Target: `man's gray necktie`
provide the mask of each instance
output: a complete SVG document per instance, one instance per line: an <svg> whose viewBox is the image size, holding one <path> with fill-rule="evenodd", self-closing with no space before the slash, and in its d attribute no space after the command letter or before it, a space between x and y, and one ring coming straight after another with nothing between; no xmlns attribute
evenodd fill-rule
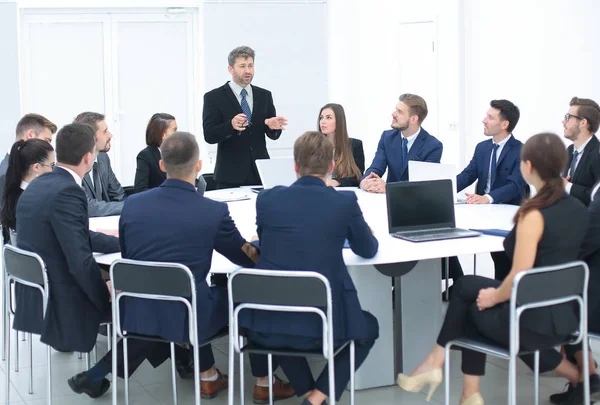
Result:
<svg viewBox="0 0 600 405"><path fill-rule="evenodd" d="M571 181L573 179L575 170L576 170L576 166L579 153L576 149L573 154L573 155L569 171L569 176L571 177Z"/></svg>

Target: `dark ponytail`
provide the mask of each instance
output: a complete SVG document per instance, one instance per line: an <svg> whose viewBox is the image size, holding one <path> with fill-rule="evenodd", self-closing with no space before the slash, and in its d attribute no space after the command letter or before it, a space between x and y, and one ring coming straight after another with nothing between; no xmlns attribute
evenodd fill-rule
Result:
<svg viewBox="0 0 600 405"><path fill-rule="evenodd" d="M524 202L519 209L514 218L514 223L517 224L519 219L529 212L535 210L543 209L553 204L565 195L565 189L563 179L561 175L567 161L567 153L563 143L559 137L552 133L540 133L530 138L521 149L521 161L529 161L541 180L544 181L544 185L537 193L534 197Z"/></svg>
<svg viewBox="0 0 600 405"><path fill-rule="evenodd" d="M16 229L16 208L18 199L22 193L21 186L21 182L34 163L43 163L54 149L48 142L35 138L28 140L18 140L12 147L10 152L8 166L5 178L4 192L2 198L2 207L0 211L0 220L5 236L8 229Z"/></svg>

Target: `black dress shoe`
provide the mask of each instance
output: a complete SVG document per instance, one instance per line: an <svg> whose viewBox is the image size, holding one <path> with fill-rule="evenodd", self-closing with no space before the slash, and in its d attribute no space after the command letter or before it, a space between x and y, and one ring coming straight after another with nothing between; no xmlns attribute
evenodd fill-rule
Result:
<svg viewBox="0 0 600 405"><path fill-rule="evenodd" d="M570 384L567 384L568 387L566 392L555 394L550 396L550 402L559 405L582 405L584 402L583 384L582 383L574 387ZM596 374L590 376L590 395L591 403L597 402L600 398L600 376Z"/></svg>
<svg viewBox="0 0 600 405"><path fill-rule="evenodd" d="M194 368L193 357L189 355L189 359L185 359L184 361L176 360L176 369L181 379L189 379L193 378L194 374Z"/></svg>
<svg viewBox="0 0 600 405"><path fill-rule="evenodd" d="M73 391L78 394L84 393L93 398L97 398L101 396L107 392L110 387L110 383L108 379L105 378L101 381L97 383L91 383L87 377L85 371L74 376L68 380L68 384Z"/></svg>

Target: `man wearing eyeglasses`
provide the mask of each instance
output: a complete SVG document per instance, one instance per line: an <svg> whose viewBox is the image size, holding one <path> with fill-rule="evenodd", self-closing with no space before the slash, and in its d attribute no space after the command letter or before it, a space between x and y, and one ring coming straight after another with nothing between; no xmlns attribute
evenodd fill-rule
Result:
<svg viewBox="0 0 600 405"><path fill-rule="evenodd" d="M573 142L568 148L568 163L563 173L565 188L568 193L582 201L585 205L589 205L591 192L594 186L600 179L600 159L599 142L595 134L600 126L600 106L594 100L575 97L570 100L570 109L563 119L564 137Z"/></svg>

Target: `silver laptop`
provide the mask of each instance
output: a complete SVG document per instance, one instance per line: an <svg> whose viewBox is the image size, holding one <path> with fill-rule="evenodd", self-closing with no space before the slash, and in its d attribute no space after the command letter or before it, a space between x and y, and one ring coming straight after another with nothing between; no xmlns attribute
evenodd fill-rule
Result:
<svg viewBox="0 0 600 405"><path fill-rule="evenodd" d="M262 159L256 160L256 164L262 184L264 189L268 189L277 186L289 186L297 180L297 176L294 167L294 161L292 157L282 158Z"/></svg>
<svg viewBox="0 0 600 405"><path fill-rule="evenodd" d="M389 231L391 236L414 242L419 242L480 236L479 232L464 229L456 228L453 196L452 181L448 179L428 181L390 183L386 185L386 193Z"/></svg>

